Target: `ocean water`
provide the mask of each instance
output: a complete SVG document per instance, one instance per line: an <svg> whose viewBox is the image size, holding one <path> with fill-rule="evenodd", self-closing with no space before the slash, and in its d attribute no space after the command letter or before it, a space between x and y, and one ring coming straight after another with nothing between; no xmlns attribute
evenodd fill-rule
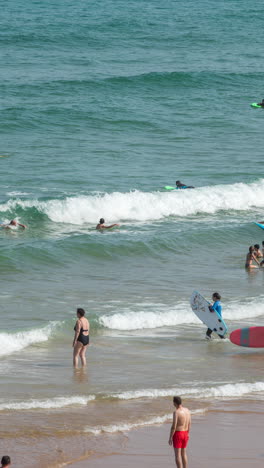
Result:
<svg viewBox="0 0 264 468"><path fill-rule="evenodd" d="M204 342L205 328L191 312L189 300L192 290L198 290L209 299L214 290L222 294L223 314L230 331L245 325L264 325L263 287L264 271L246 273L244 266L248 246L264 240L264 233L253 223L264 218L264 186L262 144L264 110L249 107L263 98L263 50L262 3L258 1L167 1L163 4L141 0L93 2L11 0L1 12L0 127L0 220L4 223L15 218L29 227L25 230L0 230L1 318L0 368L1 372L0 405L1 418L9 426L0 431L5 442L0 448L16 446L23 462L27 463L22 441L34 435L38 452L42 439L47 440L40 451L53 442L46 435L70 437L79 434L94 437L103 432L126 431L134 427L167 421L172 394L182 394L194 411L206 411L210 405L221 405L221 400L264 399L263 351L235 347L228 340ZM71 365L73 328L76 306L85 307L91 326L91 345L87 351L88 370L74 372ZM120 223L119 228L103 233L94 230L100 216L108 223ZM196 189L167 192L163 187L174 184L178 178Z"/></svg>

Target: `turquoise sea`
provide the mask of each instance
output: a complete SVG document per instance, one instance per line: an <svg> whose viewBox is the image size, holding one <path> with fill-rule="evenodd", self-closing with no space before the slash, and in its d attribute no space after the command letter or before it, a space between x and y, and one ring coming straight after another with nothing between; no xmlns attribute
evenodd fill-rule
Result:
<svg viewBox="0 0 264 468"><path fill-rule="evenodd" d="M249 106L263 99L263 4L259 1L248 2L244 0L148 1L29 1L12 0L3 3L0 19L1 54L0 85L0 221L5 223L14 218L28 226L26 230L0 230L1 320L0 367L1 371L0 412L7 428L1 430L1 452L14 446L21 466L29 466L23 443L34 434L36 444L32 451L32 467L49 466L39 459L48 450L52 461L53 437L94 436L97 444L101 429L112 433L152 422L165 422L171 397L175 392L183 395L194 409L204 411L211 405L220 405L223 398L231 401L249 398L260 402L264 397L263 352L234 347L229 341L206 343L204 337L205 327L196 319L189 306L190 295L195 288L209 299L214 291L221 292L224 316L230 331L245 325L264 325L263 288L264 272L258 270L250 274L243 269L249 245L263 242L264 234L253 222L264 219L263 133L264 111ZM91 345L87 352L88 366L86 372L74 373L71 366L73 329L76 307L84 307L91 324ZM119 228L101 234L94 229L101 216L109 223L120 223ZM168 192L162 188L179 179L196 189ZM206 403L201 408L196 399L202 395ZM65 441L64 460L70 459Z"/></svg>

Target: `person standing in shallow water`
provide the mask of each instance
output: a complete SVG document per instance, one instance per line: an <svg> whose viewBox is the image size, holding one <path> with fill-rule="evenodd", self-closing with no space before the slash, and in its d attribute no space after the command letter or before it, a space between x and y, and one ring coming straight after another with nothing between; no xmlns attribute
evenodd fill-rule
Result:
<svg viewBox="0 0 264 468"><path fill-rule="evenodd" d="M175 396L173 399L173 403L176 409L173 413L173 422L171 428L169 440L169 445L173 444L175 455L175 460L177 468L188 468L188 461L186 452L186 448L189 440L189 434L191 426L191 415L189 409L182 406L182 402L181 397Z"/></svg>
<svg viewBox="0 0 264 468"><path fill-rule="evenodd" d="M85 316L85 311L81 308L77 308L77 320L74 329L75 333L73 343L73 366L78 369L79 356L81 361L82 366L86 366L86 351L89 344L89 335L90 327L89 322Z"/></svg>

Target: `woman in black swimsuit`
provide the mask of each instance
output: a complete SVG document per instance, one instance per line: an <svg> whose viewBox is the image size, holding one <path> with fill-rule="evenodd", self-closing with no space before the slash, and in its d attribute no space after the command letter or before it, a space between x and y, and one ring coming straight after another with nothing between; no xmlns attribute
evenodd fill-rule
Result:
<svg viewBox="0 0 264 468"><path fill-rule="evenodd" d="M80 356L82 366L86 366L86 358L85 356L87 347L89 344L89 330L90 328L88 320L84 317L85 313L84 309L78 307L77 311L77 315L78 319L77 320L74 328L75 334L73 342L73 364L75 368L78 368L78 361Z"/></svg>

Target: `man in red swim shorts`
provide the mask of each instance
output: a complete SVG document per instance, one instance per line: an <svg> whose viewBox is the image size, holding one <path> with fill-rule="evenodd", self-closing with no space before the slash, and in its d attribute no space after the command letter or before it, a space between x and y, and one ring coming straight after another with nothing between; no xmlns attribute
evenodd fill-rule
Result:
<svg viewBox="0 0 264 468"><path fill-rule="evenodd" d="M187 468L188 464L186 449L188 443L191 424L191 418L190 411L186 408L182 406L182 402L181 397L175 396L173 399L173 403L176 409L173 413L173 422L171 428L169 441L169 445L173 445L175 453L175 460L177 468Z"/></svg>

